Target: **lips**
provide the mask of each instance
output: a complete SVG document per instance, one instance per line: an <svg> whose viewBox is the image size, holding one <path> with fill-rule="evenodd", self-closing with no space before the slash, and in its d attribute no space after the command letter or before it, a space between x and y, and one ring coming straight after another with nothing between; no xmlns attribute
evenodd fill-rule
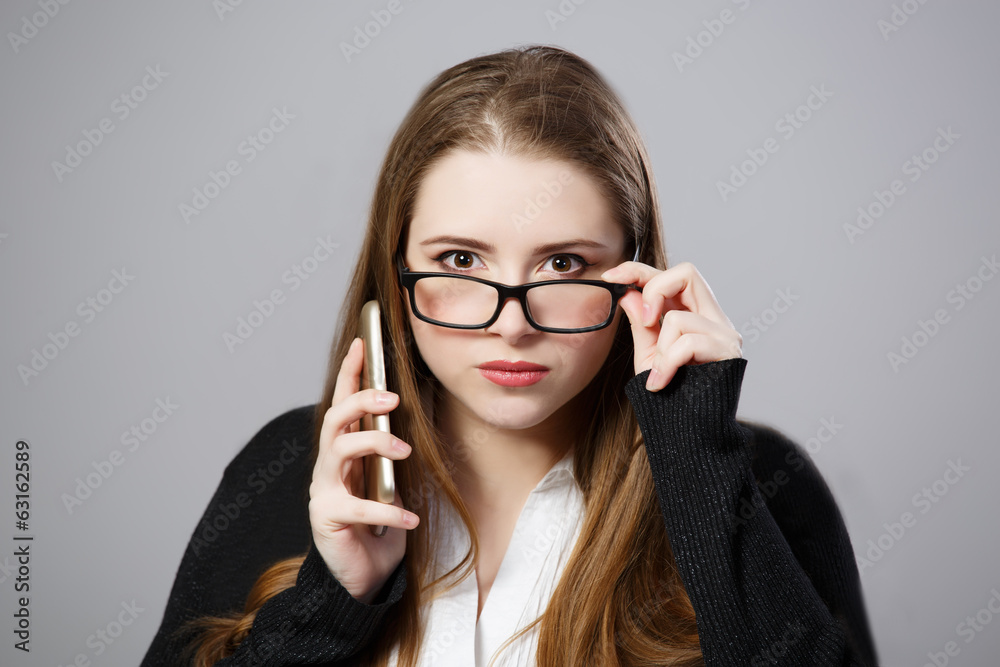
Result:
<svg viewBox="0 0 1000 667"><path fill-rule="evenodd" d="M547 375L549 371L547 367L529 362L523 361L514 362L499 360L481 364L478 368L482 376L498 385L510 387L521 387L531 385L539 381Z"/></svg>
<svg viewBox="0 0 1000 667"><path fill-rule="evenodd" d="M524 361L511 362L509 361L498 360L481 364L478 368L486 370L515 371L513 372L534 371L548 371L548 368L542 365Z"/></svg>

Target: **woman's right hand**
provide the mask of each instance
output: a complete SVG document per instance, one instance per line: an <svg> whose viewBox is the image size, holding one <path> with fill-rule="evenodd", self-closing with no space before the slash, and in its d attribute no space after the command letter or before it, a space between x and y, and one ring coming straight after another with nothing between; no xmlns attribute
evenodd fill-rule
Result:
<svg viewBox="0 0 1000 667"><path fill-rule="evenodd" d="M414 528L419 522L418 516L403 509L398 487L392 505L364 498L363 455L378 454L390 459L402 459L410 455L410 447L390 434L375 430L361 431L359 421L364 414L386 414L398 404L398 394L371 389L359 390L363 358L363 346L360 338L355 338L342 362L331 405L326 412L319 439L319 449L309 490L309 516L314 543L334 577L358 600L371 604L405 554L406 530ZM382 537L374 537L369 525L389 527ZM379 394L389 399L385 403L378 400Z"/></svg>

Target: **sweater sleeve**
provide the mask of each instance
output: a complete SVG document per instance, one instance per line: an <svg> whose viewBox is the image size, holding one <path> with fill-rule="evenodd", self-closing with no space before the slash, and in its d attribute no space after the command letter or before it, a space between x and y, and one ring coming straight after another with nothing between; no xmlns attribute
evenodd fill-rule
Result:
<svg viewBox="0 0 1000 667"><path fill-rule="evenodd" d="M859 577L847 533L830 492L807 457L788 458L798 479L792 484L779 475L767 481L782 489L764 500L753 467L754 431L738 422L735 416L746 360L738 358L680 367L671 382L657 393L644 389L649 370L636 375L626 384L626 393L636 413L676 563L696 614L699 638L706 665L875 665L876 659L860 594ZM792 521L773 508L805 517L805 521ZM791 525L792 544L778 524ZM801 455L794 446L788 451Z"/></svg>
<svg viewBox="0 0 1000 667"><path fill-rule="evenodd" d="M267 601L258 612L250 631L233 655L215 663L216 667L235 667L324 664L345 659L356 654L375 639L387 612L401 599L406 586L405 557L390 576L378 599L371 604L360 602L351 595L330 572L313 543L299 571L295 585Z"/></svg>
<svg viewBox="0 0 1000 667"><path fill-rule="evenodd" d="M339 660L360 653L384 625L389 609L400 600L406 586L405 557L386 582L378 598L368 605L355 599L330 572L311 538L306 501L312 465L309 455L312 405L281 414L262 428L227 466L218 487L193 532L179 566L159 628L143 660L142 667L186 667L184 653L195 636L184 624L192 619L243 610L250 589L265 568L276 561L305 553L306 557L296 575L296 584L262 604L248 633L234 654L218 662L219 666L315 664Z"/></svg>

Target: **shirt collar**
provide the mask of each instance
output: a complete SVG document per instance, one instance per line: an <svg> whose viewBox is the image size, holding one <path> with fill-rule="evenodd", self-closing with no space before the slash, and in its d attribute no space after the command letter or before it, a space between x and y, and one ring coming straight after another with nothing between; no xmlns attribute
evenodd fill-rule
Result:
<svg viewBox="0 0 1000 667"><path fill-rule="evenodd" d="M552 488L558 488L577 483L574 470L574 451L572 447L567 454L555 464L551 468L536 486L532 493L540 492Z"/></svg>

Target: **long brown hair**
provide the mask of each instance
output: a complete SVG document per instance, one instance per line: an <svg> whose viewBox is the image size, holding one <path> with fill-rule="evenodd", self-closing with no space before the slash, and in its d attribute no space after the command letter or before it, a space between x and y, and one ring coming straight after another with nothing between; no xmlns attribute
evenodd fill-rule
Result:
<svg viewBox="0 0 1000 667"><path fill-rule="evenodd" d="M459 566L432 583L425 580L430 552L426 520L407 532L406 557L407 590L389 614L382 638L357 656L359 664L386 666L392 647L398 644L400 666L415 666L422 638L419 614L422 597L449 574L471 575L479 553L476 527L454 484L448 450L429 413L426 390L439 391L414 342L392 259L404 243L419 185L428 170L450 151L458 149L562 160L581 168L600 186L626 236L630 258L637 238L641 244L640 262L666 269L658 202L646 152L639 133L615 92L586 60L555 46L528 46L473 58L444 71L425 87L397 130L380 169L365 237L341 312L337 334L332 345L323 394L315 407L312 459L315 463L322 418L331 404L339 368L355 333L361 306L375 298L382 306L388 385L401 396L392 416L394 433L414 447L411 456L394 464L404 505L419 513L430 492L452 505L468 528L472 546ZM674 562L637 421L623 389L634 374L632 341L627 319L621 316L610 353L595 379L574 400L590 419L574 449L574 470L584 496L585 512L581 533L543 615L538 620L538 665L703 665L694 612ZM250 630L255 614L265 601L293 585L304 555L274 564L254 584L243 613L195 619L203 632L192 645L197 667L207 666L232 653Z"/></svg>

